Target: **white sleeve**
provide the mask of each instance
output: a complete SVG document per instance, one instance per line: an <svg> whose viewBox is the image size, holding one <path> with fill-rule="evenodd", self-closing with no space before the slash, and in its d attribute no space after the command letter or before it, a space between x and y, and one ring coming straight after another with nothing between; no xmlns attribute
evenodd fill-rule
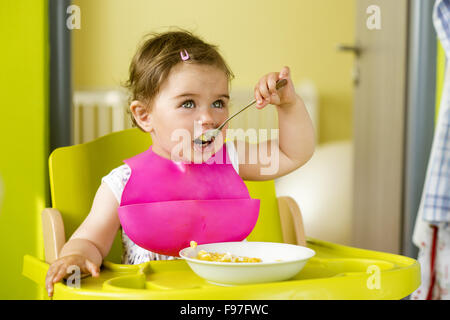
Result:
<svg viewBox="0 0 450 320"><path fill-rule="evenodd" d="M120 205L122 193L129 178L131 174L131 168L126 164L123 165L118 167L114 169L107 175L103 177L101 181L107 184L115 196Z"/></svg>
<svg viewBox="0 0 450 320"><path fill-rule="evenodd" d="M238 155L235 147L233 141L228 141L226 142L228 157L229 157L232 164L237 173L239 174L239 166Z"/></svg>

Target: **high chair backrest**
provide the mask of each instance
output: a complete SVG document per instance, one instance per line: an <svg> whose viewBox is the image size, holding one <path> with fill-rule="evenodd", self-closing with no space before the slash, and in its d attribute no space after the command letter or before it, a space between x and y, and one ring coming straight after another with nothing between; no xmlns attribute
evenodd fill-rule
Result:
<svg viewBox="0 0 450 320"><path fill-rule="evenodd" d="M123 160L131 157L148 149L151 144L151 137L136 128L132 128L118 132L112 133L87 143L66 147L59 148L53 151L49 158L49 167L52 207L59 210L63 219L66 239L67 241L89 213L96 192L101 183L101 178L106 175L113 169L123 164ZM268 181L245 181L252 198L261 199L260 215L256 226L247 240L279 242L283 241L275 191L274 180ZM121 248L120 231L116 237L110 252L106 259L120 264L122 246Z"/></svg>

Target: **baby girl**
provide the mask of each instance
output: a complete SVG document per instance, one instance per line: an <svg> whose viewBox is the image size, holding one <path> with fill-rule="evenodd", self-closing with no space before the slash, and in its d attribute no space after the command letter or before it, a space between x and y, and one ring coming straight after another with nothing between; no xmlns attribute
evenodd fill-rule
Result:
<svg viewBox="0 0 450 320"><path fill-rule="evenodd" d="M130 65L128 87L131 93L131 100L129 108L134 125L151 136L152 145L146 154L152 159L169 162L200 163L205 162L223 148L232 165L230 174L244 180L271 180L289 173L306 163L312 156L315 145L314 130L302 99L296 94L288 66L277 72L270 72L261 77L253 89L257 108L261 109L270 104L277 108L279 123L279 138L249 144L245 139L225 140L228 124L223 127L219 135L210 142L198 143L198 137L208 130L217 128L229 117L229 88L233 74L215 46L207 43L188 31L180 30L151 35L139 48ZM89 273L95 277L99 276L102 261L108 254L116 234L121 226L118 213L122 198L127 189L132 170L127 163L116 168L103 178L95 196L90 213L62 249L58 259L50 265L46 278L46 287L50 297L53 293L53 284L65 278L69 266L77 265L83 273ZM126 264L137 264L152 260L170 259L174 257L146 250L136 244L122 231L124 249L122 262ZM277 162L276 170L269 172L261 170L268 164L256 155L264 149L269 151L269 156ZM183 146L173 138L175 131L185 132ZM146 192L156 192L157 183L150 181ZM287 84L277 90L276 83L284 78ZM140 170L155 170L150 162ZM256 161L247 161L251 158Z"/></svg>

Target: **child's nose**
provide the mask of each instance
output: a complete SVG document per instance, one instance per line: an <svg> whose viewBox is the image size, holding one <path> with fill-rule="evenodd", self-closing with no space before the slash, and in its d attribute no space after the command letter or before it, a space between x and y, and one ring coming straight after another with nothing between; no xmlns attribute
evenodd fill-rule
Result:
<svg viewBox="0 0 450 320"><path fill-rule="evenodd" d="M199 108L201 109L198 115L197 121L202 123L203 126L208 126L215 125L215 119L212 108Z"/></svg>

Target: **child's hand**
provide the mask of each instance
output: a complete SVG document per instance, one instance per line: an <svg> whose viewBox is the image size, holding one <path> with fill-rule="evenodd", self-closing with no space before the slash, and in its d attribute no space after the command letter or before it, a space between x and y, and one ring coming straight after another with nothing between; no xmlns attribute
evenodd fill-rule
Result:
<svg viewBox="0 0 450 320"><path fill-rule="evenodd" d="M268 104L272 104L277 106L282 107L293 105L296 103L298 97L295 91L292 81L290 77L290 72L289 67L285 66L280 72L273 72L266 75L262 77L256 85L254 90L257 103L256 107L260 109L264 108ZM276 88L276 82L281 79L285 79L288 81L286 85L278 90Z"/></svg>
<svg viewBox="0 0 450 320"><path fill-rule="evenodd" d="M65 256L55 261L51 264L46 277L46 289L50 298L53 294L53 287L54 283L61 281L68 273L67 272L68 268L75 265L79 267L82 273L89 273L93 275L91 276L98 277L99 275L99 267L85 257L81 255L68 255L70 256Z"/></svg>

